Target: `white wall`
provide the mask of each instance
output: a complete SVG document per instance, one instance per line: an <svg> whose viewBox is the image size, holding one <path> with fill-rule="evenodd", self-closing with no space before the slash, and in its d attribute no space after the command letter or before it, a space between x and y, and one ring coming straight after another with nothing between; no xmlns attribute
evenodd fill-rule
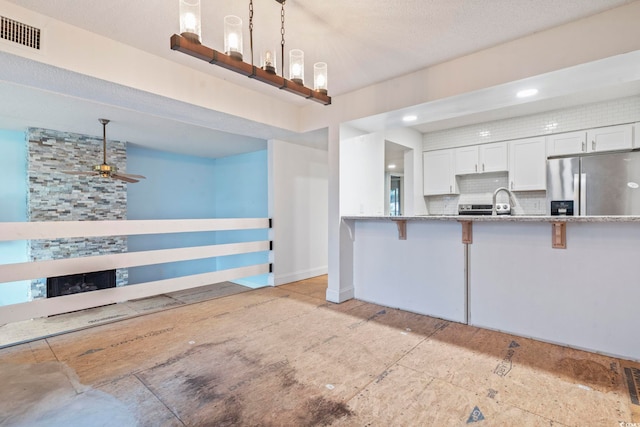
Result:
<svg viewBox="0 0 640 427"><path fill-rule="evenodd" d="M640 14L640 0L627 5L543 31L445 62L345 94L334 96L332 106L328 109L314 103L304 107L301 118L302 129L307 130L379 114L474 91L542 74L640 49L640 26L637 21Z"/></svg>
<svg viewBox="0 0 640 427"><path fill-rule="evenodd" d="M0 10L3 15L42 29L42 48L38 51L0 40L0 50L12 54L88 76L231 115L225 120L217 124L218 128L229 125L233 115L285 129L298 130L299 107L295 105L252 90L243 85L235 84L206 72L206 63L193 59L196 67L203 68L204 72L146 52L21 7L5 0L0 0ZM37 82L25 82L26 85L41 85L43 89L55 92L72 90L77 78L61 72L53 76L40 75ZM97 101L153 113L153 108L139 103L132 105L126 97L115 97L111 94L92 93L92 101ZM20 81L20 70L1 70ZM169 37L172 29L167 29L166 46L169 50ZM79 98L87 95L80 93L75 93Z"/></svg>
<svg viewBox="0 0 640 427"><path fill-rule="evenodd" d="M340 140L340 215L384 215L385 199L384 194L385 184L384 169L385 142L383 133L376 133Z"/></svg>
<svg viewBox="0 0 640 427"><path fill-rule="evenodd" d="M405 128L399 128L385 131L385 139L394 143L408 147L412 150L405 152L404 163L404 187L403 191L404 197L403 215L408 216L427 214L427 209L422 189L423 183L423 166L422 151L423 139L422 134L413 129Z"/></svg>
<svg viewBox="0 0 640 427"><path fill-rule="evenodd" d="M270 140L268 144L269 184L269 215L273 220L272 239L274 243L273 252L274 284L278 285L292 282L327 273L328 255L328 152L278 140Z"/></svg>

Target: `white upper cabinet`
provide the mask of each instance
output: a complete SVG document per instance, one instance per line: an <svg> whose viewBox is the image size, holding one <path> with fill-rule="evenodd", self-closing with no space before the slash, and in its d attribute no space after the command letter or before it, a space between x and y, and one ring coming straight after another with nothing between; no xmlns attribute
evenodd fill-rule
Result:
<svg viewBox="0 0 640 427"><path fill-rule="evenodd" d="M455 148L455 174L460 175L478 173L478 161L479 155L477 146L469 146L465 147Z"/></svg>
<svg viewBox="0 0 640 427"><path fill-rule="evenodd" d="M480 145L480 162L479 169L483 172L500 172L508 170L508 144L505 142L496 143Z"/></svg>
<svg viewBox="0 0 640 427"><path fill-rule="evenodd" d="M586 141L587 135L587 131L579 131L575 132L564 133L547 136L547 152L548 156L557 156L564 155L585 153L587 149Z"/></svg>
<svg viewBox="0 0 640 427"><path fill-rule="evenodd" d="M509 144L509 151L510 155L509 164L509 189L515 191L523 191L546 190L546 141L545 137L537 137L511 141Z"/></svg>
<svg viewBox="0 0 640 427"><path fill-rule="evenodd" d="M455 149L447 149L425 152L423 152L423 188L425 196L434 195L453 194L458 192L455 177Z"/></svg>
<svg viewBox="0 0 640 427"><path fill-rule="evenodd" d="M622 125L597 128L585 131L578 131L547 136L547 152L548 156L556 156L607 151L624 150L633 148L633 125Z"/></svg>
<svg viewBox="0 0 640 427"><path fill-rule="evenodd" d="M488 172L508 171L508 167L507 142L496 143L462 147L455 149L455 174L459 175Z"/></svg>
<svg viewBox="0 0 640 427"><path fill-rule="evenodd" d="M613 126L593 129L587 132L587 148L588 152L608 151L629 149L633 148L633 125L621 125L617 126Z"/></svg>

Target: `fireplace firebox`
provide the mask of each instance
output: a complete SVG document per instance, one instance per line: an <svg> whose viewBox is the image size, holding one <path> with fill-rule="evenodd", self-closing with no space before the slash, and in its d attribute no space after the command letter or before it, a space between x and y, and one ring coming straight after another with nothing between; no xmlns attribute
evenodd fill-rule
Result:
<svg viewBox="0 0 640 427"><path fill-rule="evenodd" d="M47 278L47 298L68 295L72 294L116 287L116 269L102 271Z"/></svg>

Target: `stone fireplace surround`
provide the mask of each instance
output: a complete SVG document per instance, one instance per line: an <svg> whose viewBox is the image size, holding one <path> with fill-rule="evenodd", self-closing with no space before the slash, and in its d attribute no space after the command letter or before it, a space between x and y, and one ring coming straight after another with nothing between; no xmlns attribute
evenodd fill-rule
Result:
<svg viewBox="0 0 640 427"><path fill-rule="evenodd" d="M28 131L28 220L33 221L127 220L127 190L126 183L106 178L79 176L64 174L63 170L89 171L96 164L102 163L102 137L91 136L30 127ZM112 236L111 237L38 240L31 240L29 246L29 254L31 261L36 261L100 255L127 252L127 236ZM107 140L107 162L116 166L122 170L126 170L126 142ZM47 297L46 277L31 281L31 299L38 299ZM116 286L126 285L128 281L128 269L117 269L116 274Z"/></svg>

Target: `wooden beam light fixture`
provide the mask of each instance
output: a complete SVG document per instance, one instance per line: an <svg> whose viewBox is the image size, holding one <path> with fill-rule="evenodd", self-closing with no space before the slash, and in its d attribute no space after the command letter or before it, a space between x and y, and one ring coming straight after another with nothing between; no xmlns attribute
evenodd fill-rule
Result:
<svg viewBox="0 0 640 427"><path fill-rule="evenodd" d="M321 62L314 64L314 89L304 86L304 55L301 50L295 49L290 52L289 61L289 79L284 77L284 7L286 0L274 0L281 4L281 75L277 75L275 50L267 50L261 56L261 67L253 64L253 0L249 0L249 18L251 63L243 62L242 22L240 18L233 16L225 16L225 52L220 52L201 44L200 0L180 0L180 34L171 35L170 44L172 49L230 70L325 105L331 105L331 98L328 94L327 87L327 63Z"/></svg>

